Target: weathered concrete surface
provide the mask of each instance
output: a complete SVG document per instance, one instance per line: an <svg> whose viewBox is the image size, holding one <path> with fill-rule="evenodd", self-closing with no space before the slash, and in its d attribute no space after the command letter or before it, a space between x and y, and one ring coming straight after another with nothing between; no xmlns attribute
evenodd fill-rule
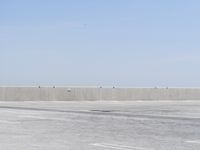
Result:
<svg viewBox="0 0 200 150"><path fill-rule="evenodd" d="M6 87L4 88L0 88L0 91L4 91L3 92L4 95L0 97L4 97L5 98L2 100L11 101L15 100L18 101L22 100L22 101L26 100L29 101L34 100L32 101L37 100L41 97L42 98L40 94L42 92L40 92L41 90L36 89L38 88L30 87L25 87L27 88L19 87L14 88L10 87ZM42 93L44 93L43 91Z"/></svg>
<svg viewBox="0 0 200 150"><path fill-rule="evenodd" d="M52 102L48 101L38 102L0 102L0 149L3 150L82 150L199 150L200 144L200 101L161 101L126 102L98 101L94 102L84 101L77 101L66 102L56 101Z"/></svg>
<svg viewBox="0 0 200 150"><path fill-rule="evenodd" d="M200 100L200 89L196 88L85 88L63 87L10 87L0 87L0 100L5 101L87 101L87 100L91 101L104 100L108 101L109 100L116 101L139 100Z"/></svg>

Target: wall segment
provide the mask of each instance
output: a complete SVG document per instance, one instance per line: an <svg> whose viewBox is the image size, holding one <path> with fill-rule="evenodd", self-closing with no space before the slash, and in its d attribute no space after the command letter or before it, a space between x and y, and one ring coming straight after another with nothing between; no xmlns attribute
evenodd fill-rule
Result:
<svg viewBox="0 0 200 150"><path fill-rule="evenodd" d="M3 101L85 101L83 100L92 101L104 100L109 101L115 101L138 100L200 100L200 89L196 88L88 88L68 87L0 87L0 100Z"/></svg>

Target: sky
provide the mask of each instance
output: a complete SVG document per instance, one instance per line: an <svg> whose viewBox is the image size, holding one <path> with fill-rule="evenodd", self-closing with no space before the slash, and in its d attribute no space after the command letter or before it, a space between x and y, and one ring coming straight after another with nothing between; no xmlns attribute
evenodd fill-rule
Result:
<svg viewBox="0 0 200 150"><path fill-rule="evenodd" d="M39 85L50 86L103 86L136 87L200 87L200 18L200 0L0 0L0 86L35 86Z"/></svg>

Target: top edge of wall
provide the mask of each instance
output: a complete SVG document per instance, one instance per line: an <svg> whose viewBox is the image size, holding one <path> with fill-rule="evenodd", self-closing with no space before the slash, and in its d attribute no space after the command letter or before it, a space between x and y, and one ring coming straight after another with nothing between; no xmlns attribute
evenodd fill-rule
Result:
<svg viewBox="0 0 200 150"><path fill-rule="evenodd" d="M117 86L55 86L57 85L53 86L44 86L40 85L36 86L1 86L0 84L0 88L106 88L104 89L110 88L108 89L112 88L115 89L113 88L120 89L200 89L200 87L133 87Z"/></svg>

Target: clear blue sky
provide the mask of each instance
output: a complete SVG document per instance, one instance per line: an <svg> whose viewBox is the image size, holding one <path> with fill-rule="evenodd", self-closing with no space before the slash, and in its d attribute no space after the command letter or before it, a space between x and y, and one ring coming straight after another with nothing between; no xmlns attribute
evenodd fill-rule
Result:
<svg viewBox="0 0 200 150"><path fill-rule="evenodd" d="M153 87L157 86L166 87L200 87L200 8L200 0L0 0L0 85L40 85L107 86L148 87Z"/></svg>

